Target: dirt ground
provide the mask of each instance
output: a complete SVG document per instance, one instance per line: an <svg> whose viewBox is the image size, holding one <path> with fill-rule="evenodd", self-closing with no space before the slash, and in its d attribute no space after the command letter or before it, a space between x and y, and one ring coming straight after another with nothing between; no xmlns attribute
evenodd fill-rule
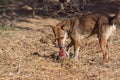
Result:
<svg viewBox="0 0 120 80"><path fill-rule="evenodd" d="M14 25L17 26L13 29L4 30L0 30L0 80L120 80L120 29L118 26L117 29L117 33L113 42L111 49L111 53L109 54L110 58L110 60L107 65L103 65L101 64L102 60L102 53L96 37L91 37L83 42L80 47L80 53L78 62L75 62L71 60L66 59L62 67L60 61L54 61L52 56L50 55L57 53L58 53L58 49L53 43L54 36L51 27L48 25L55 25L61 21L59 19L51 18L44 18L40 16L38 16L34 18L32 18L28 16L29 17L24 17L18 18L16 19ZM7 23L7 21L4 22Z"/></svg>

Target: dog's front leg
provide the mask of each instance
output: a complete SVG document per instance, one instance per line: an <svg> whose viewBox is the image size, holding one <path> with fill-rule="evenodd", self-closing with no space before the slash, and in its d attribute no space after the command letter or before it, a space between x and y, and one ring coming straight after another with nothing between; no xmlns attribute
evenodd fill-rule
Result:
<svg viewBox="0 0 120 80"><path fill-rule="evenodd" d="M78 40L74 42L74 58L77 62L79 54L80 41Z"/></svg>
<svg viewBox="0 0 120 80"><path fill-rule="evenodd" d="M69 43L66 49L66 54L69 59L70 55L70 50L73 45L73 41L71 41L70 44Z"/></svg>

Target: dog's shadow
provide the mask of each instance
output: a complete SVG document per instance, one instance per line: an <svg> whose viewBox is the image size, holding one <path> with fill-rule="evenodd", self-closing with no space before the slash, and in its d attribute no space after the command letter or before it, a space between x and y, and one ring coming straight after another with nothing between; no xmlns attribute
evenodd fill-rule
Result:
<svg viewBox="0 0 120 80"><path fill-rule="evenodd" d="M31 53L31 56L35 56L43 58L46 60L57 61L59 61L59 55L56 53L55 52L51 54L44 54L37 52L33 52L35 53Z"/></svg>

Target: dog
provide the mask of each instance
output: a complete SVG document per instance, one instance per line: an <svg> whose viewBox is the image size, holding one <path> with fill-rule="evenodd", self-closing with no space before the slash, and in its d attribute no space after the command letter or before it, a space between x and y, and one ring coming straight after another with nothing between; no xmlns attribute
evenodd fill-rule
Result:
<svg viewBox="0 0 120 80"><path fill-rule="evenodd" d="M89 38L91 36L96 34L98 38L101 49L103 53L103 61L101 62L106 63L107 63L109 59L108 55L110 52L110 43L116 31L116 26L120 25L119 22L120 24L120 13L115 15L116 16L111 17L107 15L94 13L85 15L79 16L77 16L67 19L64 20L59 23L55 26L51 26L55 37L56 42L57 40L58 45L59 49L60 47L59 56L63 57L67 56L65 55L69 56L69 51L70 47L74 46L74 59L77 60L78 58L79 52L79 48L82 40L86 39L84 38ZM66 48L66 55L65 53L65 42L67 38L71 39L71 41Z"/></svg>

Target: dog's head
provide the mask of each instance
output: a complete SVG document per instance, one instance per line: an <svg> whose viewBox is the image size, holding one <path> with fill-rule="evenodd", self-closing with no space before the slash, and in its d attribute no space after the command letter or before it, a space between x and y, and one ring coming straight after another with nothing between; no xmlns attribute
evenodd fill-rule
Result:
<svg viewBox="0 0 120 80"><path fill-rule="evenodd" d="M111 22L117 26L120 26L120 12L116 14L113 18Z"/></svg>
<svg viewBox="0 0 120 80"><path fill-rule="evenodd" d="M59 43L57 44L59 48L61 48L65 46L65 41L67 37L67 32L68 24L67 26L68 20L63 20L63 21L55 26L51 26L55 37L55 42Z"/></svg>
<svg viewBox="0 0 120 80"><path fill-rule="evenodd" d="M65 46L65 42L67 37L68 37L67 33L68 34L67 32L68 28L68 20L63 20L63 21L55 26L51 26L55 37L55 41L54 39L55 44L59 47L60 51L59 52L59 56L65 56L64 48Z"/></svg>

